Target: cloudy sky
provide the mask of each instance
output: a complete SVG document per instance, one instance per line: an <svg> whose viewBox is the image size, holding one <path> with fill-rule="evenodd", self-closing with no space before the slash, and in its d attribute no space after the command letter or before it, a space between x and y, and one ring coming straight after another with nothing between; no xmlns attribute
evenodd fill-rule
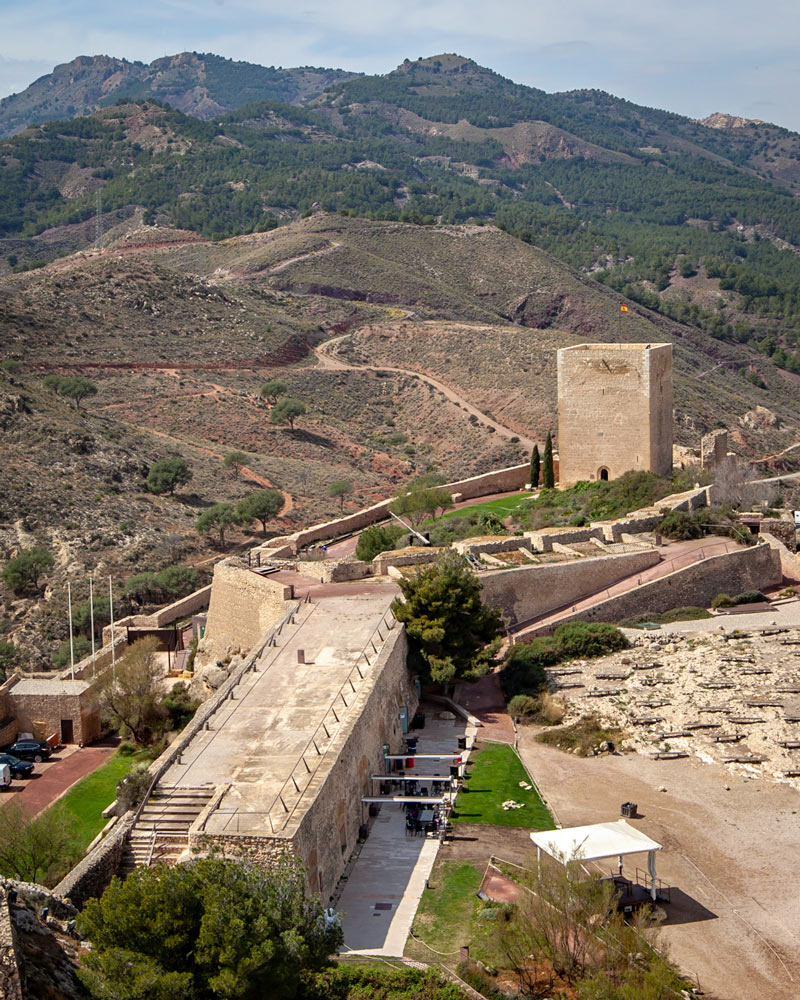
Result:
<svg viewBox="0 0 800 1000"><path fill-rule="evenodd" d="M405 59L452 51L467 56L517 81L551 91L595 87L640 103L700 118L716 110L763 119L800 131L800 48L800 4L795 0L663 0L658 6L643 0L610 0L603 6L595 0L299 0L295 5L284 0L137 0L133 3L107 0L0 0L0 96L19 91L39 76L79 55L103 54L145 61L186 50L213 52L227 57L278 66L317 65L384 74Z"/></svg>

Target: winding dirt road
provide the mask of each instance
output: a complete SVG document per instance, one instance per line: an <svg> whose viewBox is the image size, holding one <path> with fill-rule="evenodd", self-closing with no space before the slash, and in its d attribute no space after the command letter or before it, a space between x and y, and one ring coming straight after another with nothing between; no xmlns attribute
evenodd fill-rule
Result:
<svg viewBox="0 0 800 1000"><path fill-rule="evenodd" d="M523 435L489 417L446 383L421 371L391 366L369 365L356 365L345 362L335 354L335 345L347 338L349 333L327 341L313 349L322 369L344 371L348 370L386 372L416 377L430 385L452 402L458 405L468 413L477 417L482 425L493 428L503 438L510 439L515 436L524 447L532 450L534 443L533 439Z"/></svg>

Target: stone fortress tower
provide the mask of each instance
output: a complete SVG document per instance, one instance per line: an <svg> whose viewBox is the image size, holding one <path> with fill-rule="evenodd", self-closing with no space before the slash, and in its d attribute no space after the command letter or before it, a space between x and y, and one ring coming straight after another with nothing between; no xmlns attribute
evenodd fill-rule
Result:
<svg viewBox="0 0 800 1000"><path fill-rule="evenodd" d="M630 470L648 470L663 476L671 475L673 438L672 392L672 344L625 343L621 344L583 344L558 350L558 433L559 483L565 487L582 480L615 479Z"/></svg>

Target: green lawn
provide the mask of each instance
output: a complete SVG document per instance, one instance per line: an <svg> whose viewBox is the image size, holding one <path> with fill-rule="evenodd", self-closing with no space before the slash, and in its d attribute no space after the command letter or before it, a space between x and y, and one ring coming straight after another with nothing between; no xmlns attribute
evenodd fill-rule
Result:
<svg viewBox="0 0 800 1000"><path fill-rule="evenodd" d="M139 758L139 754L122 754L118 752L103 765L76 784L59 802L72 817L77 840L83 851L108 821L101 816L102 812L115 798L117 783L128 773Z"/></svg>
<svg viewBox="0 0 800 1000"><path fill-rule="evenodd" d="M554 829L556 825L535 789L527 790L519 785L522 780L530 785L530 779L520 760L512 748L504 744L484 743L470 755L470 763L474 763L456 800L452 822L485 823L494 825L528 827L532 829ZM507 800L524 803L523 808L504 810L501 804Z"/></svg>
<svg viewBox="0 0 800 1000"><path fill-rule="evenodd" d="M481 502L448 512L442 516L446 519L462 517L469 513L485 512L494 514L502 520L515 511L523 502L531 499L531 492L522 493L481 503Z"/></svg>

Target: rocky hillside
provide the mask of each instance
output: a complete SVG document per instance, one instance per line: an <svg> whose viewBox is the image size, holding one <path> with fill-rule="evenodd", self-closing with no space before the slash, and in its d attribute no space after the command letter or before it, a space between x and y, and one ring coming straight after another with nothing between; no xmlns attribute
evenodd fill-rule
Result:
<svg viewBox="0 0 800 1000"><path fill-rule="evenodd" d="M32 124L84 116L125 98L153 98L169 104L187 114L203 119L209 119L254 101L276 101L288 104L299 104L317 96L329 86L356 75L345 71L313 68L279 69L225 59L216 55L185 52L156 60L149 64L104 56L81 56L38 79L23 91L0 100L0 138L12 135Z"/></svg>

